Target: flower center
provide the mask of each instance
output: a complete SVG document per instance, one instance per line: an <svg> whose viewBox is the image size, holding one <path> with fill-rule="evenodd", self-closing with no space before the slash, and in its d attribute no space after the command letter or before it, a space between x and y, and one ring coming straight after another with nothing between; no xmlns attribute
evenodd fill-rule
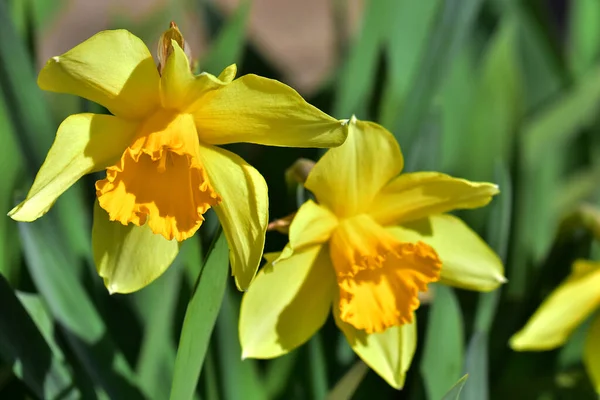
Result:
<svg viewBox="0 0 600 400"><path fill-rule="evenodd" d="M214 191L198 155L199 147L197 135L192 115L180 114L167 110L160 110L142 124L133 142L124 152L119 162L107 169L106 179L95 182L99 205L109 214L110 220L120 222L125 225L132 223L139 226L147 223L154 233L163 235L166 239L182 241L192 236L204 221L203 215L210 207L218 204L221 200L220 196Z"/></svg>
<svg viewBox="0 0 600 400"><path fill-rule="evenodd" d="M334 232L330 241L330 253L337 277L340 294L339 303L341 319L357 328L368 333L381 332L390 327L412 322L413 313L419 306L418 291L427 291L427 284L439 280L441 263L434 249L423 243L406 243L400 242L368 216L364 214L342 221Z"/></svg>

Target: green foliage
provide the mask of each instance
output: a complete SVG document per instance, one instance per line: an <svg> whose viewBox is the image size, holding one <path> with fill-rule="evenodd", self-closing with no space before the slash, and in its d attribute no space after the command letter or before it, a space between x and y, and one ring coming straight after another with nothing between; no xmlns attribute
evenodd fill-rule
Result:
<svg viewBox="0 0 600 400"><path fill-rule="evenodd" d="M377 121L393 132L404 151L406 170L438 170L468 179L496 182L501 192L486 209L459 213L504 261L508 283L494 292L478 294L437 285L418 311L418 348L402 392L393 390L356 357L331 319L305 346L275 360L242 360L237 328L241 295L229 275L227 243L210 214L196 237L185 242L175 262L162 277L135 294L109 296L93 267L90 240L94 177L84 179L63 195L48 214L33 223L17 223L7 217L0 220L0 398L181 399L355 399L384 398L488 400L509 398L580 399L598 398L581 361L589 322L578 328L561 350L541 353L515 353L507 342L565 276L576 258L599 259L592 243L600 218L584 211L599 205L600 157L600 4L595 0L566 1L566 10L555 8L552 2L499 0L367 0L352 38L338 45L343 50L327 82L308 100L338 118L356 117ZM95 107L68 96L43 93L36 85L36 40L49 30L70 2L18 1L0 1L0 211L6 212L23 199L52 142L58 124L67 115ZM245 1L228 17L212 4L194 1L194 20L207 22L209 49L199 60L198 68L217 74L227 65L237 63L240 75L251 73L277 78L282 72L265 60L252 31L253 2ZM265 149L243 144L230 147L261 171L269 184L272 219L295 211L295 195L284 186L284 171L297 157L316 158L316 151ZM151 44L171 19L183 19L190 2L175 1L134 21L111 13L110 27L126 27ZM278 233L267 234L267 251L280 251L285 241ZM346 10L336 1L335 13ZM347 15L335 15L342 23Z"/></svg>

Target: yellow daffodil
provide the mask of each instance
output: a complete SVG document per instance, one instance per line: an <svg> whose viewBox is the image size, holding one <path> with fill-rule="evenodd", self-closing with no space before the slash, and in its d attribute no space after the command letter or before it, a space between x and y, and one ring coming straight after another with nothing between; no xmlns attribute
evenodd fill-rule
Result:
<svg viewBox="0 0 600 400"><path fill-rule="evenodd" d="M253 75L246 75L235 80L236 65L229 66L217 77L207 73L192 74L183 37L173 23L159 41L159 68L142 40L125 30L113 30L100 32L62 55L50 59L39 74L38 83L43 90L74 94L98 103L108 109L112 115L80 114L69 116L59 127L54 143L25 200L8 213L17 221L33 221L45 214L60 195L85 174L106 170L106 178L96 182L97 201L92 235L94 255L98 270L110 292L130 292L140 289L163 273L177 254L180 242L192 236L204 221L203 214L210 208L215 209L229 243L232 270L239 288L246 288L254 276L261 259L268 220L267 186L262 176L240 157L217 146L237 142L245 142L277 146L308 147L328 147L340 145L345 139L346 131L342 123L305 102L297 92L280 82Z"/></svg>
<svg viewBox="0 0 600 400"><path fill-rule="evenodd" d="M289 228L289 243L281 254L265 254L268 263L258 274L242 300L239 330L244 357L270 358L285 354L308 340L325 322L332 306L335 321L356 353L393 387L401 388L416 347L416 327L413 313L419 306L418 293L426 290L429 283L437 281L465 288L486 291L494 289L504 281L503 266L496 254L458 218L444 213L455 209L485 206L498 191L495 184L471 182L435 172L406 173L399 175L403 167L403 159L399 146L391 133L375 123L358 121L353 117L348 123L348 138L342 146L328 151L310 171L304 186L315 195L317 202L308 201L300 207Z"/></svg>
<svg viewBox="0 0 600 400"><path fill-rule="evenodd" d="M573 265L571 273L564 282L557 287L545 300L523 328L511 338L510 345L515 351L542 351L554 349L563 345L576 328L596 311L600 310L600 262L578 260ZM600 394L600 313L597 313L587 331L583 357L584 363L596 391Z"/></svg>

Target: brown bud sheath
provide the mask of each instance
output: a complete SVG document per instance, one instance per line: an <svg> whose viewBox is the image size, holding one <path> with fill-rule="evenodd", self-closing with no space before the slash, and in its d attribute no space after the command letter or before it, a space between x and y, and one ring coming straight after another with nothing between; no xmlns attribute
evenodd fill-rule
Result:
<svg viewBox="0 0 600 400"><path fill-rule="evenodd" d="M159 63L158 64L158 70L161 76L168 57L173 52L172 40L175 40L184 51L190 63L190 67L192 64L190 47L185 41L183 35L179 29L175 22L171 21L170 28L163 33L160 38L158 44L157 55Z"/></svg>

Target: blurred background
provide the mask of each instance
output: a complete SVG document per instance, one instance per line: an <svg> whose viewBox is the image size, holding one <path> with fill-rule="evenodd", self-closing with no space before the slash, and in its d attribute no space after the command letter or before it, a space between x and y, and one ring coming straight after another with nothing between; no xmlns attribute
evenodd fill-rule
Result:
<svg viewBox="0 0 600 400"><path fill-rule="evenodd" d="M458 213L496 250L504 262L509 283L493 293L482 294L437 287L419 310L419 346L403 391L393 390L373 372L364 369L331 319L311 341L288 355L272 361L241 360L236 326L241 295L230 278L195 393L202 399L400 398L438 400L464 373L470 373L460 399L597 399L581 361L586 324L578 329L561 349L540 353L515 353L507 347L508 338L520 329L549 292L567 275L575 258L599 259L600 213L595 212L600 200L600 136L597 112L600 101L600 2L596 0L259 0L247 1L225 0L0 0L0 210L7 212L24 197L51 144L58 125L68 115L84 111L103 112L99 106L73 96L41 92L35 77L48 58L63 53L102 29L125 28L142 38L154 53L158 38L172 20L177 22L198 61L198 69L216 74L235 61L240 75L252 73L281 80L298 90L309 102L336 117L377 121L396 135L405 156L405 171L433 170L500 184L501 194L485 209ZM0 221L0 399L51 398L136 398L168 399L185 309L216 228L216 218L210 218L194 238L186 241L174 265L158 280L135 294L109 296L93 266L90 242L94 176L88 176L63 195L49 214L32 224L19 224L4 216ZM261 171L269 186L271 219L282 218L297 209L297 187L285 179L285 170L301 157L317 160L322 152L314 149L286 149L242 144L227 146ZM281 251L287 240L283 234L269 232L265 251Z"/></svg>

